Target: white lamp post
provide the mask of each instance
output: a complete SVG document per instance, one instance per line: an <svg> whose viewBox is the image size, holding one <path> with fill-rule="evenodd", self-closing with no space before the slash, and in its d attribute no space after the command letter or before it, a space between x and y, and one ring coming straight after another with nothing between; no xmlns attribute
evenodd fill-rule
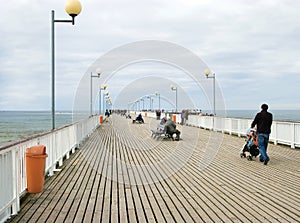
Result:
<svg viewBox="0 0 300 223"><path fill-rule="evenodd" d="M99 99L99 114L101 114L101 91L106 89L107 87L107 86L105 83L102 87L102 89L100 86ZM104 114L104 111L103 112Z"/></svg>
<svg viewBox="0 0 300 223"><path fill-rule="evenodd" d="M151 100L151 98L152 100L151 95L148 95L145 97L149 98L149 109L151 112L152 109Z"/></svg>
<svg viewBox="0 0 300 223"><path fill-rule="evenodd" d="M142 109L144 112L144 98L142 98L144 97L140 98L140 102L141 100L143 102Z"/></svg>
<svg viewBox="0 0 300 223"><path fill-rule="evenodd" d="M159 99L159 109L160 111L160 106L161 108L160 103L160 94L157 90L155 93L156 97L157 95Z"/></svg>
<svg viewBox="0 0 300 223"><path fill-rule="evenodd" d="M72 23L73 26L75 23L75 17L79 14L80 14L82 8L80 2L76 0L68 0L65 6L65 9L68 14L72 17L72 20L55 20L55 12L56 11L52 10L51 15L51 66L52 64L51 69L52 70L51 75L51 84L52 110L52 129L55 129L55 39L54 41L55 33L55 23L59 22L62 23Z"/></svg>
<svg viewBox="0 0 300 223"><path fill-rule="evenodd" d="M96 69L97 75L93 75L92 71L91 73L90 80L90 115L93 115L92 107L93 103L92 96L92 78L100 78L101 72L101 71L98 67L97 71Z"/></svg>
<svg viewBox="0 0 300 223"><path fill-rule="evenodd" d="M208 69L207 68L204 72L204 74L205 74L207 78L212 78L213 80L213 112L215 116L216 114L216 110L215 95L215 73L210 73L212 72Z"/></svg>
<svg viewBox="0 0 300 223"><path fill-rule="evenodd" d="M109 111L110 107L110 106L112 103L111 97L108 95L108 97L107 95L105 99L106 109L108 109Z"/></svg>
<svg viewBox="0 0 300 223"><path fill-rule="evenodd" d="M176 95L175 93L175 112L177 112L177 87L173 86L175 85L170 85L171 90L174 91L175 91Z"/></svg>
<svg viewBox="0 0 300 223"><path fill-rule="evenodd" d="M106 91L103 95L103 112L105 113L105 108L104 107L105 103L104 102L106 102L105 99L107 98L104 98L109 96L109 91Z"/></svg>
<svg viewBox="0 0 300 223"><path fill-rule="evenodd" d="M137 102L137 110L140 111L141 109L140 103L140 99L137 99L136 104Z"/></svg>

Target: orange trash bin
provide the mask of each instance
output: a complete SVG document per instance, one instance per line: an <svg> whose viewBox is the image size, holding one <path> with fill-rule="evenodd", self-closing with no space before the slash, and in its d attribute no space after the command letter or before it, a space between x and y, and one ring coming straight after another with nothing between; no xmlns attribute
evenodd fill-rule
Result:
<svg viewBox="0 0 300 223"><path fill-rule="evenodd" d="M45 173L45 163L46 159L48 156L46 153L46 147L43 145L39 145L31 147L26 151L26 171L27 187L27 191L30 193L39 193L43 190Z"/></svg>
<svg viewBox="0 0 300 223"><path fill-rule="evenodd" d="M176 123L176 115L173 115L172 117L172 121Z"/></svg>
<svg viewBox="0 0 300 223"><path fill-rule="evenodd" d="M104 116L100 115L100 124L104 123L103 122L103 117Z"/></svg>

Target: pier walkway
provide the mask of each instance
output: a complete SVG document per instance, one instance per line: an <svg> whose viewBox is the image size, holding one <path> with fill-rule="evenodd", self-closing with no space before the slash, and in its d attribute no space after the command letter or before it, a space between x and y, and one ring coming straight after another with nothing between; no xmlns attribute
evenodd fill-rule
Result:
<svg viewBox="0 0 300 223"><path fill-rule="evenodd" d="M260 163L258 158L249 161L239 156L240 151L245 143L244 138L237 137L188 126L177 126L182 133L180 141L158 140L151 138L151 131L159 121L145 117L145 124L132 124L130 120L118 115L113 115L108 122L104 122L72 156L69 160L65 161L61 171L46 179L43 192L39 194L31 194L26 196L21 203L21 212L7 222L186 222L300 222L300 151L284 146L270 144L268 149L271 160L267 166ZM220 148L212 147L220 143Z"/></svg>

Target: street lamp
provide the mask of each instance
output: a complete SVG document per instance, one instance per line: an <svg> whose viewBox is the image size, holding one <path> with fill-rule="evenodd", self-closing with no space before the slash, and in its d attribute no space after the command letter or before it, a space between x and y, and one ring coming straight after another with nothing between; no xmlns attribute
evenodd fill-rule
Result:
<svg viewBox="0 0 300 223"><path fill-rule="evenodd" d="M140 111L140 100L138 98L136 101L137 107L137 111Z"/></svg>
<svg viewBox="0 0 300 223"><path fill-rule="evenodd" d="M177 112L177 87L173 86L175 85L170 85L171 90L174 91L175 91L176 95L175 93L175 106L176 104L175 108L175 112Z"/></svg>
<svg viewBox="0 0 300 223"><path fill-rule="evenodd" d="M80 14L82 8L80 2L76 0L68 0L65 6L65 10L72 18L72 20L55 20L55 12L56 11L52 10L51 15L51 60L52 64L51 69L52 70L51 75L51 87L52 107L52 129L55 129L55 41L54 39L55 35L54 30L55 32L55 24L56 22L67 23L72 23L73 26L75 23L75 17L79 14Z"/></svg>
<svg viewBox="0 0 300 223"><path fill-rule="evenodd" d="M144 98L142 98L144 97L140 98L140 102L141 100L143 102L142 111L144 111Z"/></svg>
<svg viewBox="0 0 300 223"><path fill-rule="evenodd" d="M159 97L159 111L160 109L160 93L157 91L156 90L155 95Z"/></svg>
<svg viewBox="0 0 300 223"><path fill-rule="evenodd" d="M108 109L111 110L112 104L112 100L110 96L108 96Z"/></svg>
<svg viewBox="0 0 300 223"><path fill-rule="evenodd" d="M93 106L92 93L92 78L100 78L101 72L102 71L98 68L96 71L97 75L93 75L92 71L91 73L90 80L90 115L92 115L92 106L93 108L92 104Z"/></svg>
<svg viewBox="0 0 300 223"><path fill-rule="evenodd" d="M105 111L104 107L105 103L104 102L107 102L105 100L105 96L108 97L109 95L109 91L106 91L103 95L103 112L105 113Z"/></svg>
<svg viewBox="0 0 300 223"><path fill-rule="evenodd" d="M152 111L151 98L152 100L151 95L148 95L145 97L149 98L149 110Z"/></svg>
<svg viewBox="0 0 300 223"><path fill-rule="evenodd" d="M204 74L205 74L207 78L212 78L213 80L213 111L214 115L216 115L216 111L215 96L215 73L210 73L212 72L208 69L207 68L204 72ZM213 76L208 76L211 74Z"/></svg>
<svg viewBox="0 0 300 223"><path fill-rule="evenodd" d="M107 96L106 97L105 103L106 105L106 109L110 109L110 106L112 103L111 97L109 95Z"/></svg>
<svg viewBox="0 0 300 223"><path fill-rule="evenodd" d="M106 89L107 87L107 86L105 83L102 87L102 89L100 86L99 99L99 114L101 114L101 91ZM104 114L104 111L103 112Z"/></svg>

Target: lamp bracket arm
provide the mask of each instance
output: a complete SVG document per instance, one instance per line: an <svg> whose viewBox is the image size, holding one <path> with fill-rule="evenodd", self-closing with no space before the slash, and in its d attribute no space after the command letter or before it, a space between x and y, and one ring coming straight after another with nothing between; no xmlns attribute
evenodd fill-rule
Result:
<svg viewBox="0 0 300 223"><path fill-rule="evenodd" d="M65 20L59 19L57 20L57 19L53 21L55 22L68 23L73 23L73 20Z"/></svg>

